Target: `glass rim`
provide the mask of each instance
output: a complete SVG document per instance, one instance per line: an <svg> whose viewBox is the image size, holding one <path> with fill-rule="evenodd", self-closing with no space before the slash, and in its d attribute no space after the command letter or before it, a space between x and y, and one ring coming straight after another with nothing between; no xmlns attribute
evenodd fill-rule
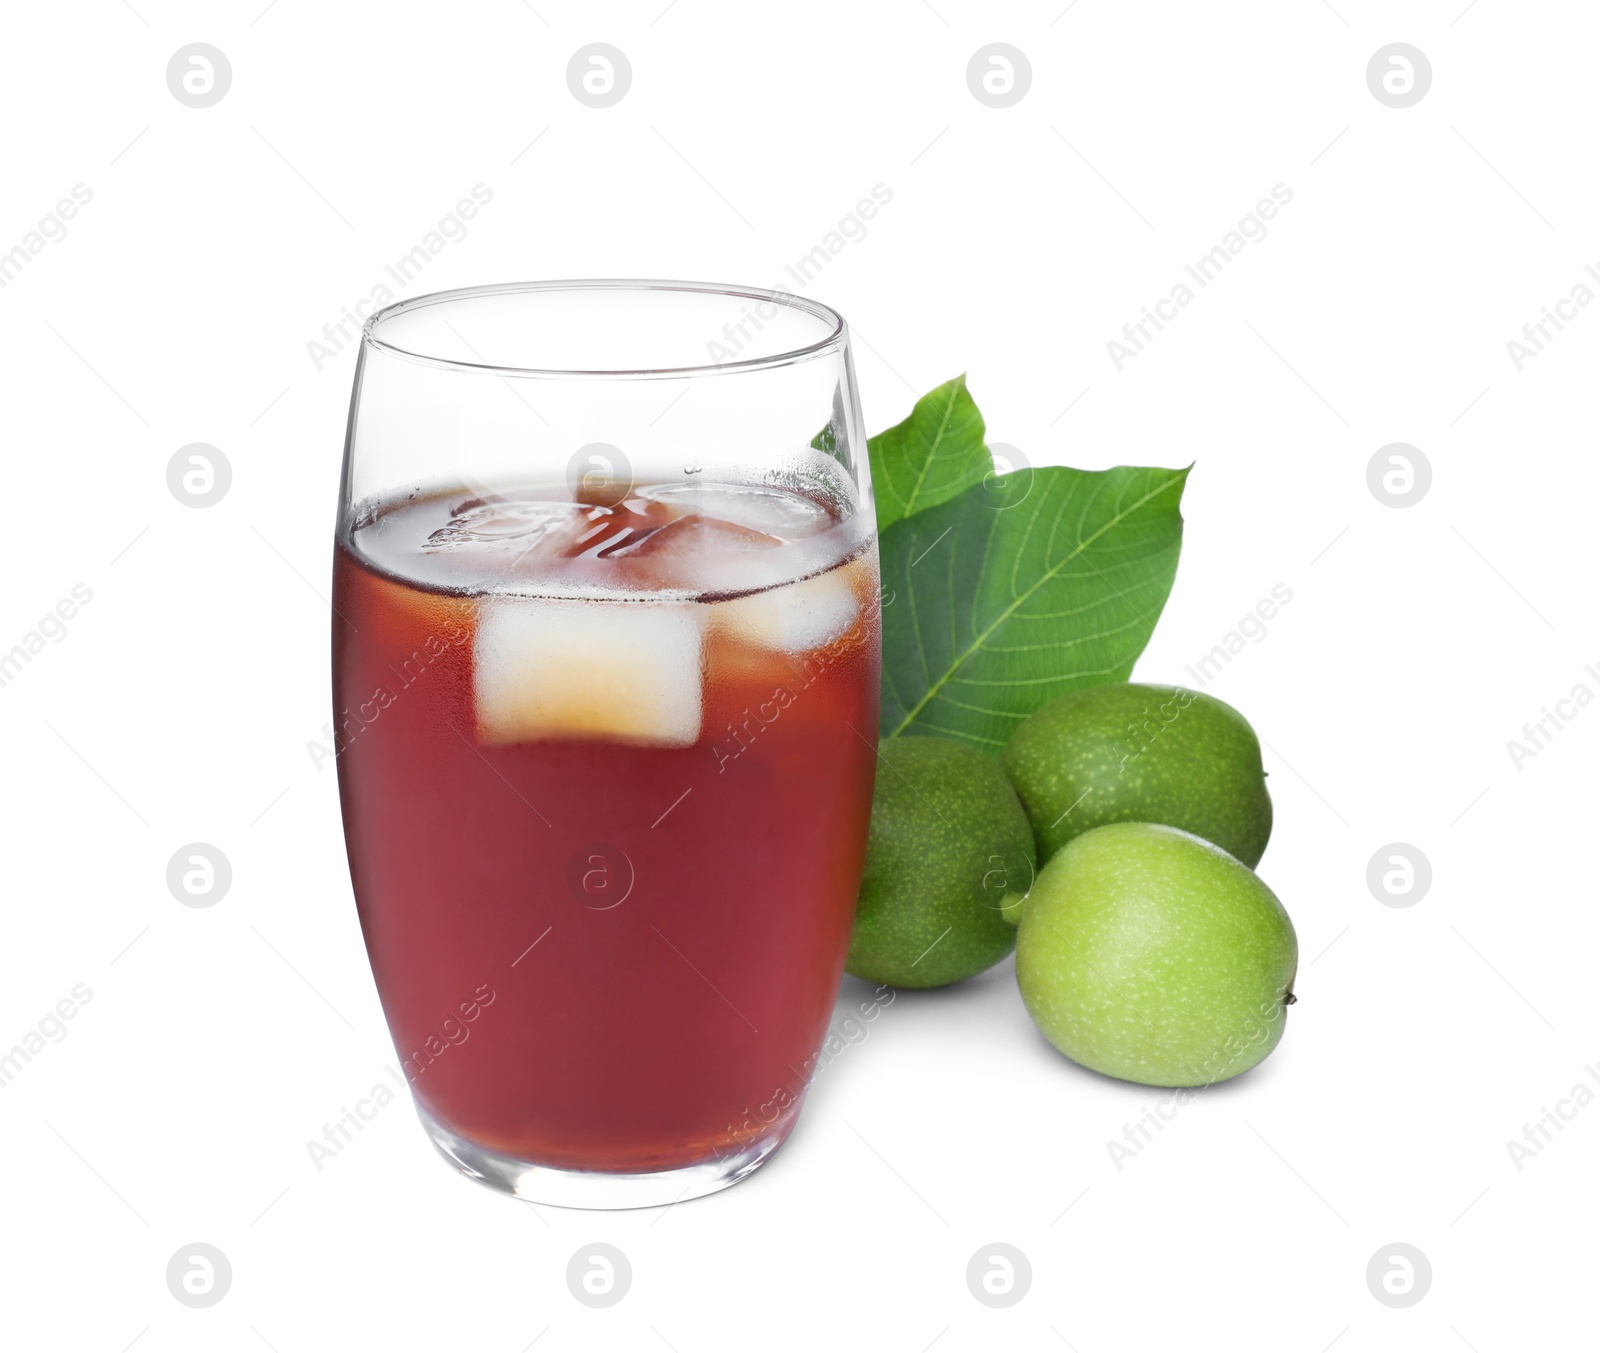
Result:
<svg viewBox="0 0 1600 1353"><path fill-rule="evenodd" d="M437 291L391 303L369 316L363 324L363 347L435 367L510 376L564 379L636 379L677 378L768 369L807 361L844 347L849 332L844 318L831 307L792 292L739 285L656 279L596 279L590 278L499 283ZM555 368L506 365L485 361L468 361L417 351L384 339L374 331L387 319L412 310L487 296L564 291L684 292L755 300L802 311L830 325L830 333L812 343L763 357L671 367L614 368Z"/></svg>

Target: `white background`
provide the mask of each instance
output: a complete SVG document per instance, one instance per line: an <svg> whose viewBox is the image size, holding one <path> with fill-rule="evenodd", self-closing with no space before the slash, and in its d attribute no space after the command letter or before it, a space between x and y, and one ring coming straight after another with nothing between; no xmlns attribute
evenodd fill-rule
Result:
<svg viewBox="0 0 1600 1353"><path fill-rule="evenodd" d="M79 982L94 998L0 1093L6 1344L31 1349L656 1348L1080 1349L1525 1349L1561 1345L1590 1328L1600 1107L1585 1108L1519 1171L1506 1148L1596 1062L1593 705L1518 770L1506 743L1600 662L1592 605L1596 306L1517 370L1505 345L1600 262L1600 204L1591 175L1600 28L1586 6L1295 0L1243 5L883 0L789 6L486 0L444 5L89 0L8 8L0 68L6 147L0 250L16 244L79 182L94 200L0 292L8 492L0 650L82 582L94 599L0 694L5 743L6 909L0 959L0 1049L20 1040ZM1204 1093L1119 1171L1107 1148L1159 1095L1078 1071L1032 1030L1007 964L956 990L901 996L818 1080L794 1138L765 1170L727 1194L662 1211L593 1215L518 1204L453 1175L399 1101L318 1172L306 1147L393 1059L350 899L332 770L306 753L329 716L327 572L352 352L315 367L306 347L478 182L494 200L403 294L526 277L669 276L773 285L879 182L894 199L808 290L852 321L869 429L899 421L916 394L965 369L994 439L1041 463L1195 465L1178 584L1137 675L1173 682L1279 582L1294 600L1211 686L1263 732L1279 824L1261 868L1301 936L1300 996L1281 1047L1257 1072ZM1294 199L1214 284L1119 372L1105 346L1280 182ZM167 859L188 841L214 842L233 863L232 891L210 910L179 907L165 885ZM974 1250L1001 1240L1028 1254L1033 1289L1006 1311L979 1305L963 1277ZM633 1288L610 1310L580 1306L564 1281L569 1256L599 1240L630 1256ZM229 1256L233 1286L210 1310L180 1306L163 1277L171 1254L201 1240ZM215 508L181 506L164 480L174 450L197 440L223 449L234 484ZM1369 858L1398 840L1432 860L1432 890L1413 908L1381 907L1364 882ZM586 108L567 89L568 58L595 40L627 53L633 86L612 109ZM1367 1290L1368 1259L1400 1240L1429 1256L1434 1282L1420 1305L1390 1310ZM183 107L165 84L169 56L199 40L228 54L232 88L210 109ZM1368 491L1367 461L1390 441L1419 446L1434 470L1426 498L1398 511ZM1428 54L1433 85L1412 108L1387 108L1367 88L1368 58L1397 40ZM986 108L967 89L968 58L993 41L1025 51L1033 85L1012 108Z"/></svg>

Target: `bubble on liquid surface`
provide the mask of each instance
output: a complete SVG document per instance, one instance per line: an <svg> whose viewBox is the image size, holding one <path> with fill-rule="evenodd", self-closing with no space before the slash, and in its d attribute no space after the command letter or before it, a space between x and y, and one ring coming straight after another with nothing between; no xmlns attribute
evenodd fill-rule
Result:
<svg viewBox="0 0 1600 1353"><path fill-rule="evenodd" d="M641 489L640 496L650 502L785 540L798 540L816 535L832 524L833 516L823 504L794 491L747 485L699 482L683 484L656 485Z"/></svg>

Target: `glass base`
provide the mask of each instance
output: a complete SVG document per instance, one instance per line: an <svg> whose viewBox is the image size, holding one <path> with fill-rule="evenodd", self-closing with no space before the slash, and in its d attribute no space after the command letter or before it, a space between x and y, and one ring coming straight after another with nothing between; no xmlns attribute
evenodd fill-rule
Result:
<svg viewBox="0 0 1600 1353"><path fill-rule="evenodd" d="M620 1210L659 1207L712 1194L739 1182L760 1167L785 1141L796 1120L792 1113L773 1125L770 1134L738 1152L670 1170L641 1173L573 1170L543 1165L490 1151L465 1139L417 1104L417 1110L427 1133L441 1154L465 1175L489 1187L534 1203L575 1209Z"/></svg>

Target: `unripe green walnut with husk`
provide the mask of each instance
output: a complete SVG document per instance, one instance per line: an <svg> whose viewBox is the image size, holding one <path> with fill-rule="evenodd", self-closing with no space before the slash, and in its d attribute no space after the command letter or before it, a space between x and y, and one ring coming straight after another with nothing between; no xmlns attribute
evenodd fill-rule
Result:
<svg viewBox="0 0 1600 1353"><path fill-rule="evenodd" d="M1281 1039L1297 967L1297 941L1289 916L1267 885L1228 852L1187 832L1146 822L1103 826L1076 837L1043 867L1023 908L1017 941L1017 980L1030 1016L1054 1046L1080 1065L1116 1078L1159 1087L1201 1087L1239 1075L1264 1059Z"/></svg>
<svg viewBox="0 0 1600 1353"><path fill-rule="evenodd" d="M1115 822L1150 822L1175 827L1214 843L1251 868L1259 862L1271 834L1272 812L1257 736L1239 711L1211 696L1177 687L1127 683L1093 687L1065 694L1038 710L1020 725L1003 750L1002 763L1031 820L1041 860L1047 861L1082 833Z"/></svg>
<svg viewBox="0 0 1600 1353"><path fill-rule="evenodd" d="M939 987L971 977L1003 959L1013 949L1017 931L1000 911L1007 894L1026 893L1032 882L1036 857L1033 834L1022 807L998 763L968 745L938 738L902 736L881 741L866 859L846 970L874 983L913 988Z"/></svg>

